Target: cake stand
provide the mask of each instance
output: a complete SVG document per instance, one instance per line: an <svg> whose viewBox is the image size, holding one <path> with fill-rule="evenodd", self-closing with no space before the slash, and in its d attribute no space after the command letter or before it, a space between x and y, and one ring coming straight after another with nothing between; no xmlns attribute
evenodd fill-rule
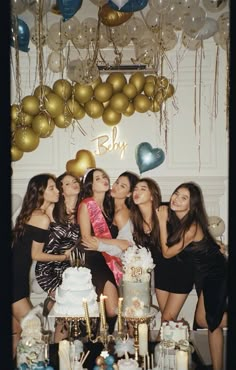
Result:
<svg viewBox="0 0 236 370"><path fill-rule="evenodd" d="M138 328L139 324L144 323L150 324L151 320L152 321L156 314L157 311L158 310L153 307L150 308L150 313L147 315L140 317L128 316L122 315L122 316L126 321L131 323L134 327L134 342L135 356L135 360L139 361L138 360L139 350L139 341Z"/></svg>
<svg viewBox="0 0 236 370"><path fill-rule="evenodd" d="M69 330L69 336L73 338L77 338L81 335L85 337L87 333L89 339L90 339L92 335L86 324L86 319L85 315L78 315L80 316L73 315L69 315L61 314L57 313L54 309L54 307L53 306L48 316L50 318L54 318L56 322L63 321L68 324ZM97 322L98 317L99 319L99 315L92 315L94 316L89 316L89 320L92 325L91 331L96 328Z"/></svg>

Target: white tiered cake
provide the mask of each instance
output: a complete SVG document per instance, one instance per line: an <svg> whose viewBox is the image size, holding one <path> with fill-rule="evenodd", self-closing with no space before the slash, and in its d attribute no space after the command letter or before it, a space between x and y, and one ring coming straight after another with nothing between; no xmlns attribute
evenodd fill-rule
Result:
<svg viewBox="0 0 236 370"><path fill-rule="evenodd" d="M96 317L99 315L98 308L97 295L94 287L92 283L92 277L90 269L83 267L69 267L63 272L62 279L62 283L56 290L54 309L55 312L60 315L82 317L85 315L84 304L85 299L87 301L88 309L90 317Z"/></svg>
<svg viewBox="0 0 236 370"><path fill-rule="evenodd" d="M170 340L174 341L176 343L183 340L189 340L189 336L188 325L182 321L175 321L177 322L171 321L167 321L169 322L163 322L161 327L160 334L161 340L166 340L164 341Z"/></svg>
<svg viewBox="0 0 236 370"><path fill-rule="evenodd" d="M151 298L150 287L150 272L155 266L152 259L150 251L145 248L134 245L134 246L128 248L122 257L123 269L124 270L122 287L123 291L123 312L124 316L129 317L147 317L150 313Z"/></svg>

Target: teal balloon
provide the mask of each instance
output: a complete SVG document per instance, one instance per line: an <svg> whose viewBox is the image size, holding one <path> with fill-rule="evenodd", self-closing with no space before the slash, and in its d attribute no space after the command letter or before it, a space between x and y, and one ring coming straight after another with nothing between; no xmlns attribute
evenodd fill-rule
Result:
<svg viewBox="0 0 236 370"><path fill-rule="evenodd" d="M124 6L119 9L117 5L111 0L109 0L108 3L109 7L117 11L124 12L134 12L139 11L143 9L147 6L149 0L129 0Z"/></svg>
<svg viewBox="0 0 236 370"><path fill-rule="evenodd" d="M137 146L135 156L136 162L138 166L140 173L142 173L155 168L162 164L163 163L165 158L165 154L163 150L159 148L154 148L147 142L142 142Z"/></svg>
<svg viewBox="0 0 236 370"><path fill-rule="evenodd" d="M57 4L62 15L63 16L63 20L66 21L73 17L80 8L82 4L82 0L57 0Z"/></svg>
<svg viewBox="0 0 236 370"><path fill-rule="evenodd" d="M30 37L30 31L28 26L23 20L18 18L19 17L14 17L12 21L11 28L11 36L10 45L21 51L26 52L30 50L28 46L29 45Z"/></svg>

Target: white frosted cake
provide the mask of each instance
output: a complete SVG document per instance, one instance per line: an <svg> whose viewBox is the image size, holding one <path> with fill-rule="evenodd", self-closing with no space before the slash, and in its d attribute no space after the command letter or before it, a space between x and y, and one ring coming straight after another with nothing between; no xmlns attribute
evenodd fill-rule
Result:
<svg viewBox="0 0 236 370"><path fill-rule="evenodd" d="M166 340L171 340L175 342L178 342L182 340L189 340L189 336L188 325L182 321L175 321L177 322L171 321L167 321L169 322L163 322L161 327L160 334L161 340L168 341Z"/></svg>
<svg viewBox="0 0 236 370"><path fill-rule="evenodd" d="M123 281L122 285L123 293L123 307L122 312L125 317L147 317L150 313L151 298L150 285L150 273L154 266L152 257L150 252L145 248L135 246L129 247L122 258L123 268Z"/></svg>
<svg viewBox="0 0 236 370"><path fill-rule="evenodd" d="M137 361L133 359L119 359L117 365L118 363L118 366L119 370L135 370L139 369L139 366Z"/></svg>
<svg viewBox="0 0 236 370"><path fill-rule="evenodd" d="M62 283L56 290L54 309L57 314L69 316L82 317L85 315L84 302L87 301L88 309L90 317L96 317L99 315L98 310L97 294L96 293L95 288L92 283L92 277L90 269L83 267L69 267L63 272L62 279Z"/></svg>

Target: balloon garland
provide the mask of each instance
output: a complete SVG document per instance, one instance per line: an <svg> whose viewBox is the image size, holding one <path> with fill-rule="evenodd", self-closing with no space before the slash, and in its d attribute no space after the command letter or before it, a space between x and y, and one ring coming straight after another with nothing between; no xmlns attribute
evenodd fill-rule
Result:
<svg viewBox="0 0 236 370"><path fill-rule="evenodd" d="M86 115L94 119L101 119L107 126L116 126L121 120L123 115L129 117L136 112L145 113L149 111L154 112L160 111L164 102L173 96L175 91L174 87L165 76L149 75L145 76L143 72L139 71L132 74L129 79L121 72L111 72L104 82L99 75L97 80L91 84L82 84L64 79L60 79L54 82L52 88L46 85L40 85L35 88L33 95L26 96L17 104L11 104L11 120L12 142L11 153L12 161L17 161L21 159L24 153L34 151L38 146L41 138L46 138L50 136L56 127L65 128L69 126L75 121L81 120Z"/></svg>

